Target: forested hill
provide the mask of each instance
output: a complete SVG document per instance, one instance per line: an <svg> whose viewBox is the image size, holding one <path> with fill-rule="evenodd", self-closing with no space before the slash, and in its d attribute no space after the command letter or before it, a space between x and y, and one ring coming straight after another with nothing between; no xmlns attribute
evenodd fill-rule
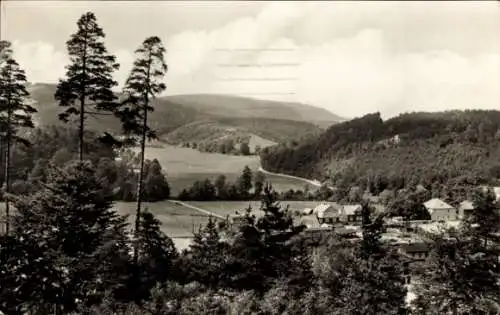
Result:
<svg viewBox="0 0 500 315"><path fill-rule="evenodd" d="M328 180L337 185L343 184L364 186L370 184L372 190L382 190L386 188L402 188L421 183L427 187L438 184L451 183L456 185L465 184L487 183L500 178L500 111L451 111L435 113L408 113L383 121L378 112L332 126L319 136L295 145L279 145L264 149L261 154L262 165L266 170L310 178Z"/></svg>
<svg viewBox="0 0 500 315"><path fill-rule="evenodd" d="M263 100L225 95L213 95L193 94L162 97L153 100L154 112L150 117L150 124L161 138L170 139L174 142L206 142L211 139L199 139L198 135L182 133L184 137L180 138L176 137L180 132L168 136L168 134L179 128L188 127L193 123L209 121L213 123L205 131L205 135L213 137L210 133L214 124L218 124L217 130L238 128L248 136L254 134L267 140L277 142L293 140L302 136L321 133L323 129L342 120L340 117L324 109L303 104ZM62 110L54 99L56 85L40 83L29 85L28 89L38 111L36 118L37 123L41 125L52 125L61 123L57 117ZM119 132L120 124L115 117L107 115L90 115L87 121L87 126L90 130L97 131ZM219 134L224 137L225 132Z"/></svg>

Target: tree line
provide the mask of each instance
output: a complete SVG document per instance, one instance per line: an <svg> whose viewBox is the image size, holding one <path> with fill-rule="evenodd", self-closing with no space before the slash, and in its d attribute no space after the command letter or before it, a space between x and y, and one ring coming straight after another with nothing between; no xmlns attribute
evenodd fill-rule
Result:
<svg viewBox="0 0 500 315"><path fill-rule="evenodd" d="M496 158L500 153L500 111L452 111L441 113L408 113L383 121L378 113L372 114L333 126L316 138L301 142L294 146L280 144L274 147L262 149L261 162L265 170L327 181L331 186L346 187L358 186L374 195L378 195L385 190L415 189L419 184L436 195L441 195L451 202L455 202L464 197L464 191L473 189L477 185L497 185L500 177L500 161Z"/></svg>

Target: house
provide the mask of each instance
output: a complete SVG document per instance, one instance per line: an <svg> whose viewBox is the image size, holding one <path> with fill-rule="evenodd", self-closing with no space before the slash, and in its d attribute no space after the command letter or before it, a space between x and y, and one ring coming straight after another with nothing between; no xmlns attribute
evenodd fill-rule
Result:
<svg viewBox="0 0 500 315"><path fill-rule="evenodd" d="M342 208L342 216L340 221L341 221L348 224L361 224L362 218L361 214L362 208L363 207L359 204L356 204L352 205L344 205Z"/></svg>
<svg viewBox="0 0 500 315"><path fill-rule="evenodd" d="M320 224L326 223L330 223L331 224L340 222L341 208L342 207L335 203L327 204L329 203L325 203L318 205L313 211L313 212L316 216Z"/></svg>
<svg viewBox="0 0 500 315"><path fill-rule="evenodd" d="M400 254L414 261L422 261L426 259L429 253L430 249L428 245L422 242L413 242L415 243L410 243L400 244L399 248L398 250Z"/></svg>
<svg viewBox="0 0 500 315"><path fill-rule="evenodd" d="M443 201L437 198L433 198L423 204L429 213L432 221L450 221L459 220L459 210L450 205Z"/></svg>
<svg viewBox="0 0 500 315"><path fill-rule="evenodd" d="M467 200L464 201L459 204L459 215L461 219L467 219L470 215L474 209L473 203L471 201Z"/></svg>
<svg viewBox="0 0 500 315"><path fill-rule="evenodd" d="M330 224L350 224L352 225L361 224L362 218L361 214L362 206L358 204L346 205L340 205L336 203L325 203L316 207L313 211L317 218L319 223L321 224L325 223Z"/></svg>

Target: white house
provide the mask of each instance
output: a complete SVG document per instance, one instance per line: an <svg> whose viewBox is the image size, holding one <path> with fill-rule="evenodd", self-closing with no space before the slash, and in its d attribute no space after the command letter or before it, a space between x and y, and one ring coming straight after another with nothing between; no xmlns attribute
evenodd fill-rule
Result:
<svg viewBox="0 0 500 315"><path fill-rule="evenodd" d="M459 220L459 210L450 205L443 201L437 198L434 198L424 203L424 207L426 208L430 215L432 221L450 221Z"/></svg>
<svg viewBox="0 0 500 315"><path fill-rule="evenodd" d="M319 205L313 210L313 212L317 218L319 223L321 224L326 223L330 223L340 222L341 208L338 204L333 203L329 204L330 203L323 203Z"/></svg>

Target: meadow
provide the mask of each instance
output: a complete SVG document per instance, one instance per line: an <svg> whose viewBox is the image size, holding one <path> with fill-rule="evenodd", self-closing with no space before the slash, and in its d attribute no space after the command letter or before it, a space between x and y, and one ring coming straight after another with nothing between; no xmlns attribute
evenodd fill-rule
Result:
<svg viewBox="0 0 500 315"><path fill-rule="evenodd" d="M220 175L225 175L228 182L234 182L240 175L245 166L251 167L252 171L257 172L260 166L260 161L258 156L236 156L213 153L205 153L192 149L173 146L161 143L163 147L148 147L146 150L146 159L156 159L160 162L170 184L173 196L176 196L182 189L191 187L196 180L203 180L207 178L213 181ZM303 190L306 185L305 181L272 175L266 175L266 179L271 182L274 188L278 191L285 191L291 189L295 190L299 189ZM314 189L314 187L309 185L309 189Z"/></svg>
<svg viewBox="0 0 500 315"><path fill-rule="evenodd" d="M143 209L147 209L154 214L157 219L162 223L161 230L167 235L172 238L177 248L181 250L187 247L192 239L193 233L208 222L208 215L194 209L184 206L173 201L164 201L153 203L143 203ZM186 204L206 210L218 215L225 217L236 214L236 212L243 214L248 207L251 206L253 214L258 217L263 213L260 209L260 201L226 201L196 202L186 202ZM132 202L116 202L114 207L121 215L129 215L128 219L132 228L135 218L136 203ZM289 206L289 210L293 212L297 211L301 211L305 208L313 208L318 205L318 202L310 201L281 201L280 204L284 207Z"/></svg>
<svg viewBox="0 0 500 315"><path fill-rule="evenodd" d="M155 215L156 218L162 223L161 230L172 239L177 248L181 250L188 246L193 236L193 232L198 230L202 226L206 225L209 216L193 209L175 203L170 201L160 201L162 202L148 203L143 203L142 209L146 209ZM135 219L136 203L132 202L116 202L114 205L114 209L119 213L123 215L128 215L128 220L131 228L133 228Z"/></svg>
<svg viewBox="0 0 500 315"><path fill-rule="evenodd" d="M206 210L222 216L234 215L236 210L239 214L243 214L250 205L253 213L257 216L261 215L263 211L260 211L261 201L211 201L207 202L201 201L191 201L186 203ZM317 201L279 201L280 204L284 209L287 205L292 213L296 211L301 211L305 208L312 208L316 207L320 203Z"/></svg>

